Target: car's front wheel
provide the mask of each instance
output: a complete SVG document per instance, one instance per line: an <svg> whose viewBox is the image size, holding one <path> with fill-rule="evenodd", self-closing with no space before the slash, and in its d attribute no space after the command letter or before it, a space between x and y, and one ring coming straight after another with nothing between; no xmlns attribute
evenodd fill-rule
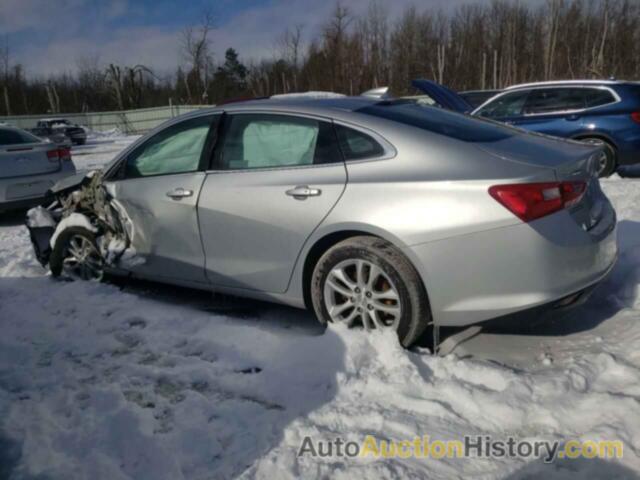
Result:
<svg viewBox="0 0 640 480"><path fill-rule="evenodd" d="M396 248L382 239L368 236L357 236L340 242L324 253L317 263L311 278L311 297L316 315L322 323L341 323L349 326L362 325L366 330L383 329L391 329L397 332L400 341L406 348L414 343L424 331L430 322L431 318L427 296L418 274L407 258Z"/></svg>
<svg viewBox="0 0 640 480"><path fill-rule="evenodd" d="M92 280L99 281L104 278L104 260L96 244L95 237L92 232L82 227L69 227L58 236L51 254L49 263L53 277L61 276L70 279Z"/></svg>

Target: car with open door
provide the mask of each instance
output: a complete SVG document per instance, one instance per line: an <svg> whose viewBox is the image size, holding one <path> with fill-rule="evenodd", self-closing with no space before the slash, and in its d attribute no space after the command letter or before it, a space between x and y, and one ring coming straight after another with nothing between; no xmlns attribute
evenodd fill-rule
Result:
<svg viewBox="0 0 640 480"><path fill-rule="evenodd" d="M461 103L462 97L454 98L455 93L437 83L425 80L416 80L413 85L427 95L438 99L438 105L455 111L468 113L540 133L573 140L601 145L603 149L599 161L599 176L610 176L619 166L640 163L640 83L614 80L581 80L540 82L511 86L473 110Z"/></svg>
<svg viewBox="0 0 640 480"><path fill-rule="evenodd" d="M533 135L514 128L406 100L386 101L360 97L317 100L292 98L243 102L195 112L169 121L124 150L105 170L63 181L52 189L50 207L30 212L28 224L38 259L56 276L102 280L104 273L121 274L312 309L321 322L394 330L405 347L414 343L427 328L467 325L535 307L562 307L580 302L607 274L616 260L616 215L598 182L596 169L601 147Z"/></svg>

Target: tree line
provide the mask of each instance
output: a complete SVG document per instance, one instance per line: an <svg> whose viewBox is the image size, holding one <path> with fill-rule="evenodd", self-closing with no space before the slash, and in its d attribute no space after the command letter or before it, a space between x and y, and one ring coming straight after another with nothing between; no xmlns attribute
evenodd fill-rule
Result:
<svg viewBox="0 0 640 480"><path fill-rule="evenodd" d="M495 0L488 4L469 3L452 10L410 7L390 18L393 5L372 0L366 12L356 15L346 4L338 2L320 28L312 32L303 25L290 25L274 41L274 54L270 58L243 63L238 52L230 45L222 59L214 58L211 37L215 24L214 15L206 12L197 24L185 27L181 36L181 60L174 73L161 75L146 65L101 65L97 59L79 59L73 72L44 77L27 75L24 65L13 62L9 41L0 46L0 115L117 110L175 104L213 104L235 98L268 96L274 94L313 90L330 91L354 95L371 88L388 85L395 94L410 94L410 81L415 78L429 78L455 89L496 89L522 82L558 79L593 78L640 79L640 2L636 0L547 0L545 4L535 7L513 0Z"/></svg>

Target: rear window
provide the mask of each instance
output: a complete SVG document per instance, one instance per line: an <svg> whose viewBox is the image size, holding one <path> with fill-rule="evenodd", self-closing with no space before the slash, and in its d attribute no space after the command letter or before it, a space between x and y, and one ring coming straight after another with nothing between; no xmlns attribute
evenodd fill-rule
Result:
<svg viewBox="0 0 640 480"><path fill-rule="evenodd" d="M478 119L438 108L418 105L414 102L406 101L396 101L394 102L384 102L358 109L357 112L393 121L466 142L481 143L499 141L513 136L516 130L490 121Z"/></svg>
<svg viewBox="0 0 640 480"><path fill-rule="evenodd" d="M38 138L27 133L18 130L8 129L0 129L0 145L11 145L26 144L40 142Z"/></svg>

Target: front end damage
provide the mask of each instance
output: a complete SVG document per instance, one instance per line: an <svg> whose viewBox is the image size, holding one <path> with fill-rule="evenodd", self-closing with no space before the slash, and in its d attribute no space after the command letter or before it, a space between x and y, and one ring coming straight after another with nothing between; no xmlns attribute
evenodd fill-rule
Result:
<svg viewBox="0 0 640 480"><path fill-rule="evenodd" d="M45 267L48 263L59 236L69 227L83 227L95 236L97 247L106 266L117 268L125 261L131 262L136 252L131 246L130 228L127 228L126 216L106 189L102 181L102 174L99 170L69 177L53 186L47 195L47 207L39 206L28 211L26 223L37 259Z"/></svg>

